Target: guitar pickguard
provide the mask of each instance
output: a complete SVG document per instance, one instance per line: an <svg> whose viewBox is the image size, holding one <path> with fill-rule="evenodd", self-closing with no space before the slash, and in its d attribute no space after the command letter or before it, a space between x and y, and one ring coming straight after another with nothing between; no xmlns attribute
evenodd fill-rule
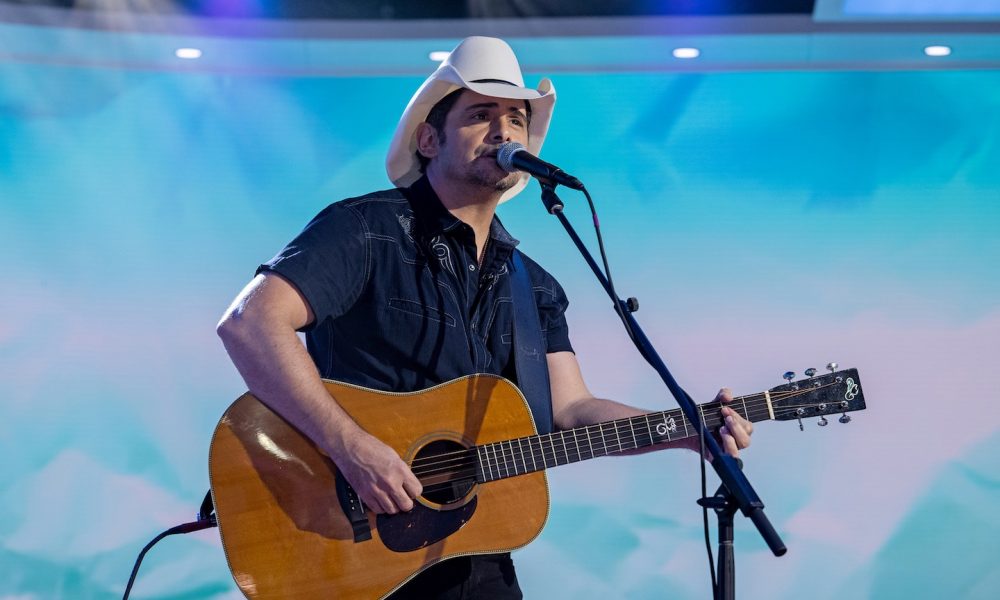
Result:
<svg viewBox="0 0 1000 600"><path fill-rule="evenodd" d="M426 547L447 537L457 531L471 519L476 509L477 500L474 496L468 503L452 510L439 511L428 507L418 502L410 512L393 514L377 514L376 525L380 539L388 549L397 552L408 552Z"/></svg>

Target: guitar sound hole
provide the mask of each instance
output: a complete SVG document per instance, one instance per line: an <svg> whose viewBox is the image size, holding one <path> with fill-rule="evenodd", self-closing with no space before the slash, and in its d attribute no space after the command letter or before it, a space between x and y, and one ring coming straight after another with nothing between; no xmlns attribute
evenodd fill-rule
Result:
<svg viewBox="0 0 1000 600"><path fill-rule="evenodd" d="M422 497L433 503L445 505L457 502L467 496L475 484L475 464L472 452L459 443L449 440L436 440L421 448L414 457L412 464L414 472L423 484Z"/></svg>

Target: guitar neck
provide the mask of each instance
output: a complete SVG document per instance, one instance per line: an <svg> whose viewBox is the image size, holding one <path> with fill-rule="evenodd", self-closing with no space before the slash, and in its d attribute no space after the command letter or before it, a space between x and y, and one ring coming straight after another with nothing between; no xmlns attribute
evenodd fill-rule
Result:
<svg viewBox="0 0 1000 600"><path fill-rule="evenodd" d="M476 480L481 483L515 476L557 466L667 443L695 436L699 432L679 408L538 435L481 445L472 449L478 457ZM737 397L727 405L749 421L757 422L774 418L772 407L767 393ZM721 402L710 402L697 407L709 431L715 431L722 423Z"/></svg>

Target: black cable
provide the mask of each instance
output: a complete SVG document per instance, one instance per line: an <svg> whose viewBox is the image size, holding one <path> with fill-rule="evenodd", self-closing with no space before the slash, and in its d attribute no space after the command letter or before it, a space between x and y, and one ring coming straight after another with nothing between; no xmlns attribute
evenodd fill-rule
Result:
<svg viewBox="0 0 1000 600"><path fill-rule="evenodd" d="M595 206L589 193L583 186L581 190L587 199L591 212L599 250L604 268L604 275L608 282L611 294L614 299L615 309L621 320L629 337L635 342L636 338L626 317L622 303L615 289L605 249ZM718 586L713 552L710 539L710 530L708 520L708 506L702 506L704 535L709 564L714 599L718 596ZM705 461L705 425L703 414L699 421L701 493L701 498L707 498L707 479ZM636 344L641 353L642 344Z"/></svg>
<svg viewBox="0 0 1000 600"><path fill-rule="evenodd" d="M123 596L123 600L127 600L143 559L148 550L158 542L165 537L176 534L184 534L217 526L216 516L214 514L200 520L175 526L159 534L155 537L142 549L137 558L133 568Z"/></svg>
<svg viewBox="0 0 1000 600"><path fill-rule="evenodd" d="M602 259L604 270L604 275L607 280L614 302L614 309L619 316L623 324L630 339L635 343L636 338L626 317L622 306L622 302L615 289L604 245L600 227L599 220L596 213L596 209L588 190L584 186L580 189L584 194L588 202L591 213L598 245L599 253Z"/></svg>
<svg viewBox="0 0 1000 600"><path fill-rule="evenodd" d="M705 544L709 562L711 582L713 591L712 598L718 598L718 582L716 576L715 562L710 537L710 532L708 512L708 505L702 505L703 519L703 525ZM707 498L706 466L705 451L705 422L702 414L699 429L700 452L701 498Z"/></svg>

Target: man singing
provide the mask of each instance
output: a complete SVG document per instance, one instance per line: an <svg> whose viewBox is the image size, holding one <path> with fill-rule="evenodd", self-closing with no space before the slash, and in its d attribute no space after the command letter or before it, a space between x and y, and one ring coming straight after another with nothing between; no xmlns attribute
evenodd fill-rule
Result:
<svg viewBox="0 0 1000 600"><path fill-rule="evenodd" d="M514 321L512 294L512 258L517 242L494 215L498 205L516 196L527 184L528 175L501 170L496 160L497 149L505 142L518 142L537 155L546 136L555 102L555 90L547 78L535 90L525 87L518 62L509 46L499 38L471 37L463 41L413 95L400 120L386 160L388 177L398 187L337 202L324 209L294 240L263 266L230 306L217 330L251 392L315 442L332 460L371 511L392 514L412 509L423 488L409 467L393 449L361 428L330 396L320 377L393 392L415 391L473 373L490 373L518 381L511 341ZM568 303L560 284L547 272L523 254L543 339L551 391L551 420L556 430L643 414L642 410L593 396L584 383L570 342L564 313ZM392 598L521 598L509 554L455 557L426 568L397 590ZM752 425L726 406L720 434L724 448L733 455L750 444ZM718 399L728 402L733 397L724 389ZM305 331L306 347L301 344L296 331Z"/></svg>

